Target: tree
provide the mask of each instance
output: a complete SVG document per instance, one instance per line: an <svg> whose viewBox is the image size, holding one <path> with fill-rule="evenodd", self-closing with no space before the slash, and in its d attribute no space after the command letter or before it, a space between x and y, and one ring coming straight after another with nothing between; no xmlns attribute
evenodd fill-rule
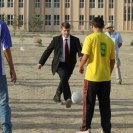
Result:
<svg viewBox="0 0 133 133"><path fill-rule="evenodd" d="M13 28L14 33L19 26L18 18L15 14L13 20L13 26L12 24Z"/></svg>
<svg viewBox="0 0 133 133"><path fill-rule="evenodd" d="M7 18L4 12L3 14L2 14L0 19L5 22L7 23Z"/></svg>
<svg viewBox="0 0 133 133"><path fill-rule="evenodd" d="M36 13L32 15L29 21L30 29L33 31L37 31L41 29L43 22L40 15L37 15Z"/></svg>

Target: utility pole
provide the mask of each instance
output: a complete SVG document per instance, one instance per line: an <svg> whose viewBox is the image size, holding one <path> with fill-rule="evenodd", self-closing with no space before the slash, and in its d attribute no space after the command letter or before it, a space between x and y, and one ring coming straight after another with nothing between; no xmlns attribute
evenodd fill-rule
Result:
<svg viewBox="0 0 133 133"><path fill-rule="evenodd" d="M27 23L26 28L27 32L29 32L29 8L30 10L29 4L29 0L27 0L27 16L26 25Z"/></svg>
<svg viewBox="0 0 133 133"><path fill-rule="evenodd" d="M51 21L52 27L53 32L54 30L54 1L52 0L51 3L52 9L51 20L52 22Z"/></svg>

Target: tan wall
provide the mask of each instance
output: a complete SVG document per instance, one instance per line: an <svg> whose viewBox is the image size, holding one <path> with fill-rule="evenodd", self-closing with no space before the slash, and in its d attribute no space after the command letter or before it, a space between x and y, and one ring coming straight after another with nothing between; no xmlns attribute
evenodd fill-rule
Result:
<svg viewBox="0 0 133 133"><path fill-rule="evenodd" d="M116 6L115 11L115 28L120 31L124 30L123 29L123 18L124 20L123 14L124 10L123 12L124 8L123 9L124 3L124 1L123 3L124 0L121 2L117 3L119 2L117 0L115 6ZM121 7L121 8L120 9L120 7Z"/></svg>
<svg viewBox="0 0 133 133"><path fill-rule="evenodd" d="M24 0L24 6L23 8L19 8L18 5L18 0L14 0L14 7L12 8L7 8L7 0L5 0L5 6L4 8L0 8L0 14L6 13L4 14L8 15L6 14L12 14L17 16L20 15L24 15L24 26L21 27L21 29L29 30L28 29L28 23L29 19L35 12L38 14L40 14L43 21L42 31L58 31L60 27L60 25L58 26L53 25L53 21L51 26L45 26L45 15L52 15L52 19L54 15L60 15L60 23L64 21L65 17L66 14L70 15L70 23L72 26L72 30L76 31L81 30L81 31L86 30L90 30L89 17L89 15L96 15L94 16L102 15L104 16L104 20L106 24L107 23L110 15L113 15L114 17L114 25L116 30L121 31L133 31L133 21L123 21L124 5L129 6L128 4L124 4L124 0L114 0L114 8L112 9L109 8L109 0L104 0L104 8L98 8L98 0L96 0L96 7L94 8L89 8L89 0L84 0L84 8L79 8L79 1L81 0L76 0L78 2L74 2L76 1L74 0L70 0L70 8L65 8L65 4L64 1L66 0L60 0L60 8L45 8L45 0L41 0L41 7L36 9L35 9L34 5L34 1L32 0ZM83 26L80 26L79 23L79 15L84 15L85 21ZM28 6L27 3L29 1L29 7L26 6ZM28 12L29 10L29 17L27 16ZM133 6L133 3L131 3L130 6Z"/></svg>

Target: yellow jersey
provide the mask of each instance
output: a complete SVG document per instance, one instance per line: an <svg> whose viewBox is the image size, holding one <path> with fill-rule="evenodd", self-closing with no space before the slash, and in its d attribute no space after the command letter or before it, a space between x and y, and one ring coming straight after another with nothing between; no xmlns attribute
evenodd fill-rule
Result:
<svg viewBox="0 0 133 133"><path fill-rule="evenodd" d="M102 32L96 32L98 33L93 33L87 36L85 39L82 50L82 53L85 54L89 55L89 58L87 64L87 68L85 76L85 79L89 81L93 81L97 82L108 81L111 79L110 68L110 61L111 59L115 59L114 43L113 42L109 37Z"/></svg>

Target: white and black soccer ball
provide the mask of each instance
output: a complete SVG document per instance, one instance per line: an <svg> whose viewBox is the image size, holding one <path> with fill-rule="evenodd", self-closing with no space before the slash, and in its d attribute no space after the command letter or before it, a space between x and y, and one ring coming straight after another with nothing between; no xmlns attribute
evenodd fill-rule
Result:
<svg viewBox="0 0 133 133"><path fill-rule="evenodd" d="M82 101L82 93L80 92L73 92L72 95L71 100L72 98L72 102L76 104L80 104Z"/></svg>

